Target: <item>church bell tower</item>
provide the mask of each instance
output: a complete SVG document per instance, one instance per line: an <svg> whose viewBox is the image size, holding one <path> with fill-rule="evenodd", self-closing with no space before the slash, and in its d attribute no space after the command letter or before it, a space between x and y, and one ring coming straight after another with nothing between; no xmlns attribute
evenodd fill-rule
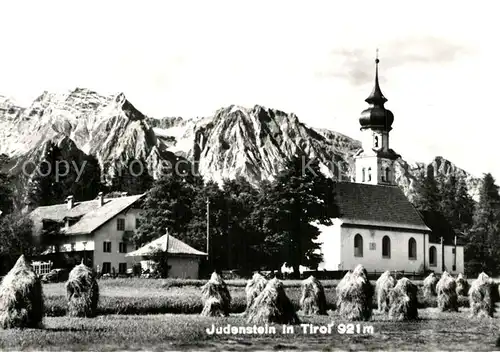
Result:
<svg viewBox="0 0 500 352"><path fill-rule="evenodd" d="M356 174L355 179L356 183L364 183L378 185L395 185L394 165L394 161L400 157L399 155L389 148L389 134L394 119L394 114L383 106L387 101L380 88L378 76L378 68L379 62L377 49L377 56L375 62L375 85L369 97L365 100L370 106L362 112L359 120L361 127L362 135L362 149L356 154L355 161Z"/></svg>

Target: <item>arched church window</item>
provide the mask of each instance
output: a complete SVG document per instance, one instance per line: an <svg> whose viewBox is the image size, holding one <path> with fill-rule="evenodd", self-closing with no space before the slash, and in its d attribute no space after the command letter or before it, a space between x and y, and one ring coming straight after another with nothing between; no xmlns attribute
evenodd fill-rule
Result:
<svg viewBox="0 0 500 352"><path fill-rule="evenodd" d="M379 143L379 139L378 136L375 136L374 141L374 147L377 148Z"/></svg>
<svg viewBox="0 0 500 352"><path fill-rule="evenodd" d="M363 257L363 239L361 235L360 234L356 234L354 238L354 256L357 257Z"/></svg>
<svg viewBox="0 0 500 352"><path fill-rule="evenodd" d="M364 167L362 170L362 182L365 182L366 171Z"/></svg>
<svg viewBox="0 0 500 352"><path fill-rule="evenodd" d="M390 168L388 167L386 167L385 172L385 178L388 183L390 179Z"/></svg>
<svg viewBox="0 0 500 352"><path fill-rule="evenodd" d="M389 237L388 236L384 236L382 240L382 254L383 258L390 258L391 254L391 242Z"/></svg>
<svg viewBox="0 0 500 352"><path fill-rule="evenodd" d="M409 259L415 260L416 258L417 260L417 246L416 241L413 237L409 239L408 244L408 253Z"/></svg>
<svg viewBox="0 0 500 352"><path fill-rule="evenodd" d="M437 266L437 250L435 246L431 246L429 249L429 265L432 266Z"/></svg>
<svg viewBox="0 0 500 352"><path fill-rule="evenodd" d="M371 181L371 167L369 167L368 170L368 181Z"/></svg>

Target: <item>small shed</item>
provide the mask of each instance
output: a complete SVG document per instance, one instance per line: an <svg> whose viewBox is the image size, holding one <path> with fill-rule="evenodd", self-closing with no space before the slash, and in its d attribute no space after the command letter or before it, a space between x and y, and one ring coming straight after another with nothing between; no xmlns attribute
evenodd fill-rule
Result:
<svg viewBox="0 0 500 352"><path fill-rule="evenodd" d="M152 268L152 262L151 257L160 249L167 253L167 262L170 267L168 276L172 278L199 279L199 267L201 259L207 256L207 254L197 250L171 235L167 233L163 236L126 255L129 257L137 257L140 262L143 269Z"/></svg>

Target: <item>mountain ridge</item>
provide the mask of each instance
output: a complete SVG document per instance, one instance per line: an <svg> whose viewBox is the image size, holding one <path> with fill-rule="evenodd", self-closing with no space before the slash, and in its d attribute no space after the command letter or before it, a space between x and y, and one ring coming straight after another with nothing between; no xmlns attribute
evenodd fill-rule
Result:
<svg viewBox="0 0 500 352"><path fill-rule="evenodd" d="M323 173L336 179L353 180L354 170L354 155L361 146L360 142L346 135L324 128L313 128L302 122L295 114L258 105L247 107L232 105L220 108L211 116L186 119L179 117L152 118L144 115L121 93L105 96L84 88L76 88L67 92L59 93L44 92L27 107L17 106L11 99L0 96L0 153L17 160L29 160L44 143L64 136L68 137L82 153L96 158L107 182L132 159L146 160L148 169L157 175L158 170L165 161L172 163L184 160L191 165L193 171L198 172L205 178L220 182L225 178L244 177L254 184L264 179L272 180L289 156L299 152L318 159ZM435 173L447 177L452 174L465 179L473 196L477 196L480 180L443 157L437 157L428 163L409 164L402 158L396 161L396 181L411 201L415 193L417 175L429 165L433 166Z"/></svg>

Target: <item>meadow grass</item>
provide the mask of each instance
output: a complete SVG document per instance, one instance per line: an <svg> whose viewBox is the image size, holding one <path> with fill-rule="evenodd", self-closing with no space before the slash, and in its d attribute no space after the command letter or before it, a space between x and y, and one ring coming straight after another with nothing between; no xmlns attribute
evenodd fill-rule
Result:
<svg viewBox="0 0 500 352"><path fill-rule="evenodd" d="M122 314L163 314L170 313L199 314L203 308L201 297L201 283L206 282L201 280L192 280L195 284L180 283L180 280L128 279L108 279L99 281L100 297L97 315ZM50 316L65 316L67 311L67 301L65 295L64 282L54 284L45 284L43 288L45 299L45 315ZM246 307L246 297L243 284L245 280L228 280L228 286L232 299L230 308L232 313L242 313ZM285 291L297 310L300 308L301 288L301 281L284 281ZM324 286L327 305L327 309L334 310L336 298L335 289L337 281L322 281ZM419 307L437 307L437 302L435 298L425 299L419 289ZM459 301L460 307L468 307L468 301L467 297L460 297ZM372 303L373 308L377 308L375 296Z"/></svg>

